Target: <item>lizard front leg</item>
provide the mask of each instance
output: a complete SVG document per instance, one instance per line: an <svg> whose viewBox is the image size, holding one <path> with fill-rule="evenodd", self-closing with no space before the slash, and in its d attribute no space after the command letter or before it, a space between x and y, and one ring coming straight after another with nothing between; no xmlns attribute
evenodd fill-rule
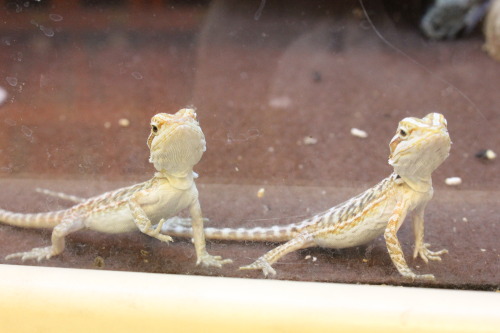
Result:
<svg viewBox="0 0 500 333"><path fill-rule="evenodd" d="M401 246L397 237L397 232L406 217L408 208L405 200L401 200L396 206L389 220L384 233L384 236L389 254L394 265L402 276L413 279L434 280L434 276L430 274L419 275L414 273L407 265Z"/></svg>
<svg viewBox="0 0 500 333"><path fill-rule="evenodd" d="M191 222L192 224L194 244L197 257L197 265L201 264L204 266L212 266L221 267L223 264L232 263L232 259L223 259L219 256L213 256L209 254L206 250L205 234L203 228L203 219L200 204L198 199L196 198L190 207L190 213L192 218Z"/></svg>
<svg viewBox="0 0 500 333"><path fill-rule="evenodd" d="M51 246L31 249L31 251L23 252L16 253L8 255L5 259L20 258L24 261L30 259L35 259L39 262L43 259L48 259L61 253L62 253L65 247L65 236L73 232L83 229L85 226L82 219L79 217L67 217L62 220L62 222L55 227L54 227L51 238L52 243Z"/></svg>
<svg viewBox="0 0 500 333"><path fill-rule="evenodd" d="M155 228L153 226L150 220L138 202L132 197L128 202L128 206L131 212L133 217L133 221L140 231L147 235L157 239L164 242L170 242L174 240L168 235L160 233L164 220L162 219Z"/></svg>
<svg viewBox="0 0 500 333"><path fill-rule="evenodd" d="M270 266L277 261L282 257L287 254L300 249L309 247L314 245L313 236L309 233L303 233L298 235L294 238L287 242L273 249L257 259L255 262L249 265L240 267L240 270L261 269L264 275L267 276L270 274L275 276L276 271Z"/></svg>
<svg viewBox="0 0 500 333"><path fill-rule="evenodd" d="M432 251L427 248L431 245L424 242L424 215L425 205L423 205L414 210L413 215L413 228L415 239L415 246L413 256L413 258L420 256L427 264L429 260L441 261L441 255L448 253L447 249L443 249L438 251Z"/></svg>

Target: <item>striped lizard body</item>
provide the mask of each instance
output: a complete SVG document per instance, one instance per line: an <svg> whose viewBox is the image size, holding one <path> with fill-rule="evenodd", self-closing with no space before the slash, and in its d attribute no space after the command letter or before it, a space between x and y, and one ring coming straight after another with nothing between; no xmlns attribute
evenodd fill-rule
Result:
<svg viewBox="0 0 500 333"><path fill-rule="evenodd" d="M58 193L43 189L37 189L38 192L73 201L81 201L81 203L74 206L69 209L41 213L27 214L11 212L6 210L0 209L0 219L3 223L18 227L40 229L42 228L51 229L57 226L66 216L77 215L89 216L125 204L130 197L142 189L146 188L150 184L144 183L139 184L104 193L95 197L87 199L81 199L74 196L70 196L62 193Z"/></svg>
<svg viewBox="0 0 500 333"><path fill-rule="evenodd" d="M172 237L160 233L160 229L166 218L174 217L182 210L188 208L191 213L194 243L197 256L197 264L219 266L232 261L207 254L203 229L203 220L194 179L196 175L191 168L197 164L206 148L205 138L198 123L194 109L182 109L173 115L164 113L156 114L151 121L151 132L147 142L150 152L150 159L157 171L152 179L145 182L102 194L89 199L85 199L44 190L38 191L76 202L74 206L65 210L35 214L21 214L0 209L0 221L6 224L26 228L53 228L51 247L35 248L30 251L11 254L5 258L35 259L39 261L60 254L65 248L65 236L78 230L87 229L109 233L118 233L132 231L138 229L142 232L163 242L172 242Z"/></svg>
<svg viewBox="0 0 500 333"><path fill-rule="evenodd" d="M394 182L394 178L398 176L392 173L392 175L373 187L359 195L350 199L343 203L311 217L298 223L294 223L282 226L278 225L267 227L241 228L219 228L205 227L205 236L210 239L222 240L241 241L282 242L290 240L309 228L325 227L334 225L337 226L337 232L354 227L357 223L351 223L351 221L359 222L364 215L375 204L370 200L376 197L380 198L383 192L389 192ZM189 219L175 219L175 218L166 222L162 227L162 232L177 237L192 237L192 231L189 225Z"/></svg>
<svg viewBox="0 0 500 333"><path fill-rule="evenodd" d="M424 224L423 216L426 204L433 196L431 174L448 156L451 143L448 133L446 120L441 114L431 113L421 119L412 117L403 119L390 143L390 151L389 164L394 167L394 173L376 185L357 196L324 212L298 223L284 226L230 229L207 228L205 232L206 238L242 241L263 241L286 242L261 256L253 263L240 269L261 269L265 275L276 273L271 265L285 255L296 250L313 246L333 248L344 248L365 244L383 234L388 251L393 263L401 275L408 278L430 280L435 279L432 274L417 275L408 267L396 233L409 213L413 220L415 239L414 257L420 256L426 263L430 260L441 260L440 255L448 252L444 250L433 252L428 249L429 244L423 242ZM174 236L191 237L191 229L173 220L163 225L162 232Z"/></svg>

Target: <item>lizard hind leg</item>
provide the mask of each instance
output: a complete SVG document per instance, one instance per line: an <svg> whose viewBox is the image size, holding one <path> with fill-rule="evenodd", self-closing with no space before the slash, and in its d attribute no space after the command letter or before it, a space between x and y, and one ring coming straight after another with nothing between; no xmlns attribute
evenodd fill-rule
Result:
<svg viewBox="0 0 500 333"><path fill-rule="evenodd" d="M301 249L309 247L314 246L313 236L309 233L302 233L297 236L289 241L275 248L268 252L264 255L260 257L254 262L252 264L240 267L240 270L247 270L260 269L265 276L271 275L275 275L276 271L270 266L277 261L282 257L287 254L295 251Z"/></svg>
<svg viewBox="0 0 500 333"><path fill-rule="evenodd" d="M85 227L81 218L76 219L65 219L59 224L55 227L52 233L52 242L51 246L46 247L34 248L30 251L11 254L5 257L5 259L21 258L22 261L33 259L37 260L39 262L43 259L48 259L63 252L65 245L65 236L71 233L82 229Z"/></svg>

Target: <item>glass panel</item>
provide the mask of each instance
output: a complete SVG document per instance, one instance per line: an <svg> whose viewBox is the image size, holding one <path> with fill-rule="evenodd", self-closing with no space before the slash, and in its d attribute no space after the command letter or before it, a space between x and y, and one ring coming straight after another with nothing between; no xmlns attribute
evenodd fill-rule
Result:
<svg viewBox="0 0 500 333"><path fill-rule="evenodd" d="M489 7L441 9L427 2L372 1L368 2L344 1L70 1L3 1L0 16L0 172L1 178L0 207L12 212L33 213L71 208L69 200L42 192L38 188L85 198L151 179L156 170L149 160L148 140L151 117L158 113L173 113L185 107L194 107L208 147L194 171L200 175L196 180L206 227L267 227L301 222L371 188L394 171L388 163L389 143L403 117L423 117L432 111L445 115L452 144L449 158L433 173L434 195L425 212L425 239L431 250L448 249L441 262L412 259L414 240L410 215L397 234L409 267L417 274L434 274L436 282L415 282L400 275L390 258L381 226L374 240L362 246L348 246L342 241L332 241L337 249L324 248L328 241L310 231L312 241L273 264L277 279L380 284L427 285L455 288L492 289L499 284L498 168L499 112L500 65L485 51L480 19ZM82 230L69 234L63 254L42 260L2 259L9 254L51 244L51 231L13 227L2 224L0 228L0 263L258 278L263 277L262 271L238 271L281 243L207 240L208 253L234 260L222 268L196 266L196 253L189 239L178 237L169 245L137 231L116 234ZM390 191L380 200L387 210L371 211L365 203L359 217L345 213L343 221L351 227L365 221L370 213L380 216L385 224L403 197ZM318 234L344 236L355 245L365 236L340 230L329 220L332 231L316 223ZM64 215L75 230L89 215L99 215L89 206ZM122 231L114 214L98 223L110 223L109 231ZM176 198L167 212L177 211L186 202ZM115 202L131 215L128 202ZM189 217L189 210L184 209L179 216ZM489 22L500 22L498 13ZM409 181L403 176L391 181Z"/></svg>

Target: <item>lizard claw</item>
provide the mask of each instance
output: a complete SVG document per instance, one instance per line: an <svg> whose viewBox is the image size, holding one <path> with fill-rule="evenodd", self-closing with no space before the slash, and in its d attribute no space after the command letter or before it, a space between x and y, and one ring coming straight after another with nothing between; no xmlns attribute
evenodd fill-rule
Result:
<svg viewBox="0 0 500 333"><path fill-rule="evenodd" d="M147 235L157 239L163 242L170 243L168 242L173 242L173 240L171 236L164 234L161 233L161 227L165 221L163 218L158 224L156 228L148 230L149 231L145 232Z"/></svg>
<svg viewBox="0 0 500 333"><path fill-rule="evenodd" d="M435 280L435 276L432 274L419 274L421 275L416 274L414 277L415 280L433 281Z"/></svg>
<svg viewBox="0 0 500 333"><path fill-rule="evenodd" d="M166 243L173 242L173 238L171 236L163 234L158 234L156 235L150 235L153 237L161 241Z"/></svg>
<svg viewBox="0 0 500 333"><path fill-rule="evenodd" d="M210 266L214 266L219 268L223 265L232 263L232 259L224 259L223 260L221 256L213 256L207 253L205 253L197 259L197 265L201 264L202 266L206 267Z"/></svg>
<svg viewBox="0 0 500 333"><path fill-rule="evenodd" d="M33 259L37 260L37 262L39 262L43 259L48 259L54 255L53 250L52 252L52 247L44 247L42 248L35 248L30 251L24 252L14 253L6 256L5 259L7 260L15 258L21 258L22 261Z"/></svg>
<svg viewBox="0 0 500 333"><path fill-rule="evenodd" d="M432 251L427 248L431 245L428 243L424 243L423 245L418 247L416 246L414 251L413 256L415 259L418 255L424 262L428 263L429 260L436 261L441 261L441 255L448 253L448 250L444 249L439 251Z"/></svg>
<svg viewBox="0 0 500 333"><path fill-rule="evenodd" d="M434 281L435 279L434 275L430 274L416 274L412 271L409 268L408 270L402 271L400 271L401 275L406 278L410 279L413 281L417 280L430 281Z"/></svg>
<svg viewBox="0 0 500 333"><path fill-rule="evenodd" d="M412 281L416 280L425 281L435 281L435 276L432 274L413 274L411 277Z"/></svg>
<svg viewBox="0 0 500 333"><path fill-rule="evenodd" d="M249 265L243 266L238 269L242 270L246 270L261 269L263 273L266 278L269 274L275 276L276 272L266 260L262 258L259 258L253 263Z"/></svg>

